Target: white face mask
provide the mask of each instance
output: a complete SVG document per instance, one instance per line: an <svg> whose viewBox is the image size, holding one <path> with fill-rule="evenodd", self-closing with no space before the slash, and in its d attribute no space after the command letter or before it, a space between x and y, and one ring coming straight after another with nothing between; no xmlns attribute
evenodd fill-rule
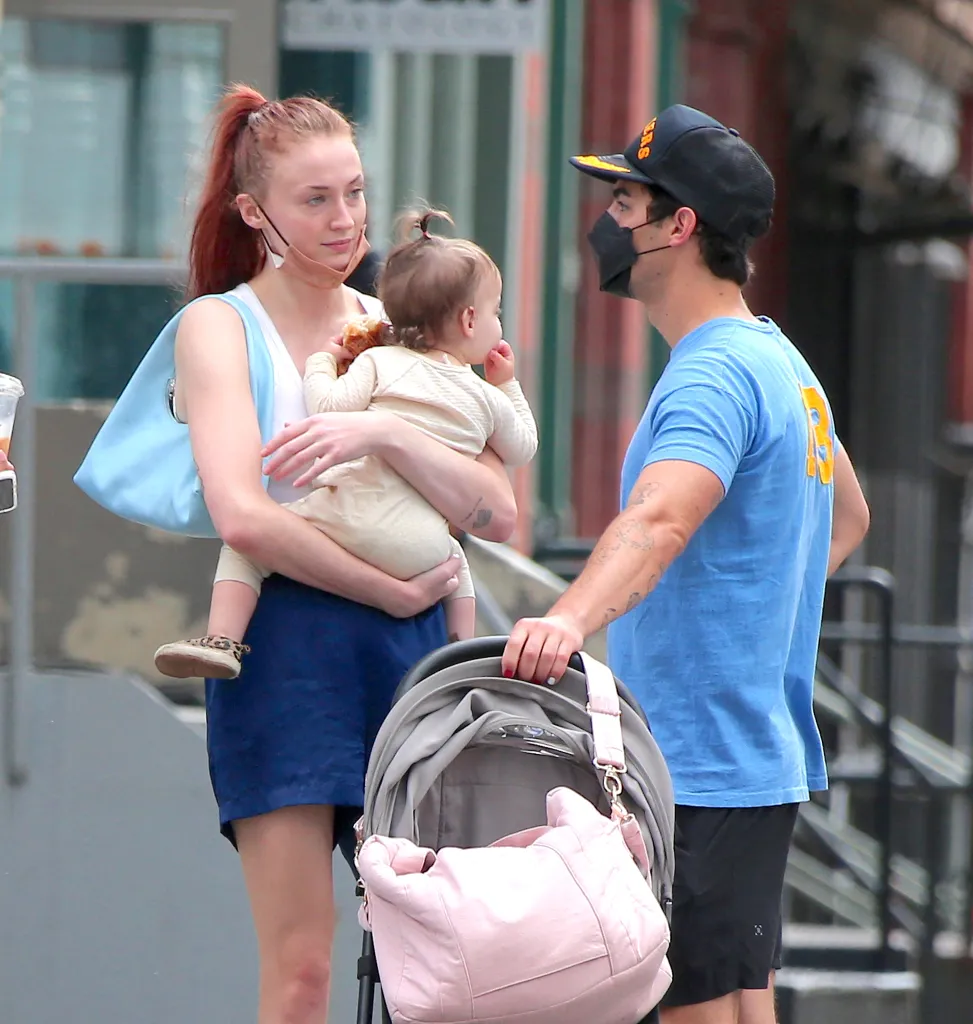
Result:
<svg viewBox="0 0 973 1024"><path fill-rule="evenodd" d="M363 225L356 245L345 267L339 271L308 256L287 242L279 230L263 209L257 203L258 207L285 245L285 252L281 255L273 250L268 239L264 235L268 256L275 269L279 270L310 286L325 289L336 288L343 284L356 268L370 248Z"/></svg>

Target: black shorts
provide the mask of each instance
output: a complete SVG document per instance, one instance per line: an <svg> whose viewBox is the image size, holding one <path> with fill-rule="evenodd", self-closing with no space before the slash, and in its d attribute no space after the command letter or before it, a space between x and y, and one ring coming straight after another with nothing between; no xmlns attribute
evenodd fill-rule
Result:
<svg viewBox="0 0 973 1024"><path fill-rule="evenodd" d="M766 989L771 971L780 967L781 945L781 902L787 856L798 811L797 803L777 806L752 808L701 808L677 805L675 817L675 872L672 913L672 936L668 955L674 981L661 1005L674 1006L701 1004L742 989Z"/></svg>

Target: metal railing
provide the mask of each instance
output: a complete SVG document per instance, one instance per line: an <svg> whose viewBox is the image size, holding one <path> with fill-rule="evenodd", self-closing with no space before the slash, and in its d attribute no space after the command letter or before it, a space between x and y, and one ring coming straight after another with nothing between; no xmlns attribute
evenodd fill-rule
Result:
<svg viewBox="0 0 973 1024"><path fill-rule="evenodd" d="M894 580L886 570L873 567L847 567L839 570L828 581L828 590L839 592L856 588L874 593L878 597L879 609L878 634L879 656L878 674L883 712L877 726L880 752L876 830L880 853L878 903L880 942L878 966L880 970L892 970L894 956L891 939L894 921L892 914L892 820L894 796L893 768L894 750L892 723L894 695L893 664Z"/></svg>
<svg viewBox="0 0 973 1024"><path fill-rule="evenodd" d="M889 930L897 919L916 943L920 957L933 956L939 920L958 923L962 947L969 950L973 936L973 850L967 845L966 863L960 868L962 879L942 876L935 830L927 824L919 863L896 852L891 825L894 802L916 796L922 801L928 818L936 807L960 799L973 807L973 762L969 755L939 740L897 714L890 661L894 650L904 646L963 649L971 642L957 630L918 626L893 628L889 596L889 616L883 615L878 628L862 623L827 623L826 640L879 648L879 701L860 693L825 656L819 658L818 670L823 680L816 686L816 707L821 711L821 694L836 719L854 722L879 739L878 761L866 747L858 751L858 758L838 757L830 768L834 782L850 786L878 784L876 827L881 859L877 872L868 837L850 826L828 843L832 850L879 897L882 932L881 960L886 963L891 956ZM844 843L858 863L854 864L840 852ZM819 820L816 831L825 839Z"/></svg>
<svg viewBox="0 0 973 1024"><path fill-rule="evenodd" d="M10 669L2 678L3 735L3 774L9 786L19 786L27 780L27 758L22 746L20 719L34 667L34 641L33 630L37 458L36 409L37 388L36 287L39 282L103 285L177 285L186 278L186 266L173 261L150 259L84 259L48 257L0 258L0 279L13 280L14 318L12 337L12 372L24 382L25 394L18 406L15 430L15 447L11 454L18 474L18 509L9 514L11 555L10 564L11 611L10 626Z"/></svg>

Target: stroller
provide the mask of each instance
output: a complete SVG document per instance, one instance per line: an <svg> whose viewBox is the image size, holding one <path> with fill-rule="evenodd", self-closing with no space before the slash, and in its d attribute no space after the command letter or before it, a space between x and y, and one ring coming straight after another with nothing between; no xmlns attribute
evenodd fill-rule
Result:
<svg viewBox="0 0 973 1024"><path fill-rule="evenodd" d="M585 677L580 657L575 656L557 687L546 687L502 677L500 661L507 637L481 637L440 648L416 664L399 685L392 708L380 730L370 756L365 781L364 814L357 827L359 844L372 833L406 839L431 849L485 847L508 834L544 824L546 793L562 785L576 791L607 816L618 797L637 821L649 855L653 893L666 915L670 914L673 873L674 800L669 773L642 711L628 690L616 680L627 771L622 774L595 765ZM359 964L358 1024L371 1024L379 975L372 936L366 932ZM392 1021L383 998L382 1020Z"/></svg>

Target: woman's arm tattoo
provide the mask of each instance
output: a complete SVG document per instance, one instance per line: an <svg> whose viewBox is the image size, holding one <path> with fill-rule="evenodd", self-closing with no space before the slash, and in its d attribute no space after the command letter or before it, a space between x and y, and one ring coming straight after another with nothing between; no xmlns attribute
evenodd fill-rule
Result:
<svg viewBox="0 0 973 1024"><path fill-rule="evenodd" d="M481 529L488 525L492 518L493 513L490 509L483 507L483 498L480 497L471 511L463 521L464 525L472 519L474 528Z"/></svg>

